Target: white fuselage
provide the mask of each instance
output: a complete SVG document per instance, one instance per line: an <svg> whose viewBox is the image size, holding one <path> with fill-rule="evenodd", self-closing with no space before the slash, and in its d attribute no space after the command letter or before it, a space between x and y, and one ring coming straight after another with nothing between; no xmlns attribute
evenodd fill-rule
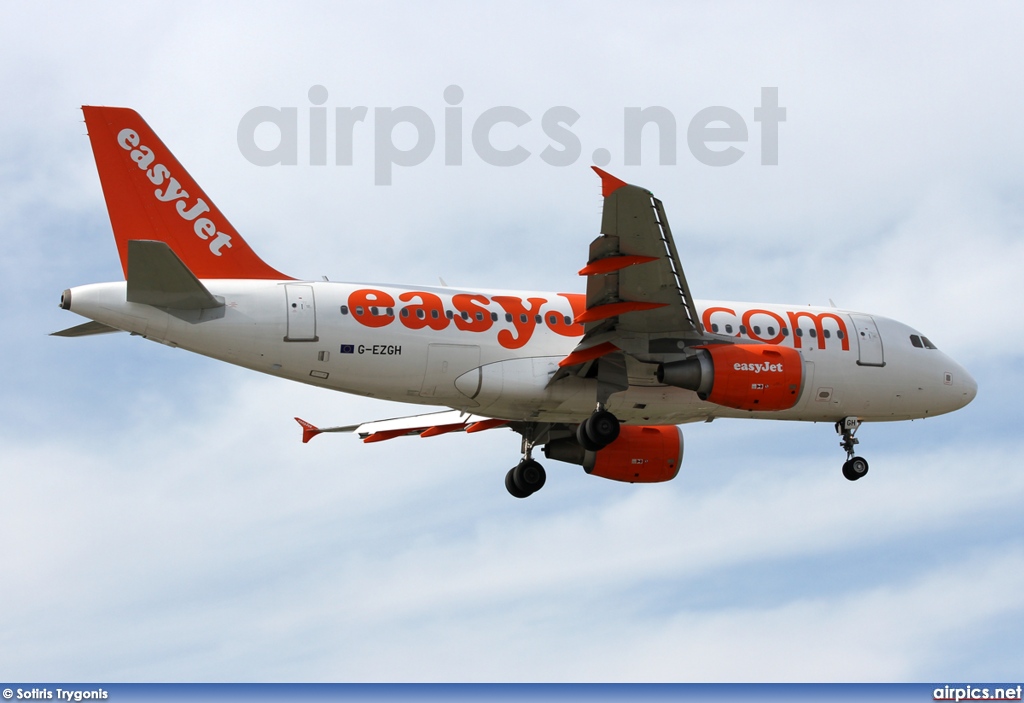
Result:
<svg viewBox="0 0 1024 703"><path fill-rule="evenodd" d="M257 371L334 390L395 401L456 408L495 418L580 423L594 411L596 380L572 376L548 385L561 360L575 349L584 329L570 322L583 309L582 295L538 292L471 290L321 282L209 279L202 282L225 306L188 312L126 302L125 282L84 285L71 290L70 310L106 325ZM950 412L967 405L976 393L976 383L962 367L940 351L911 343L915 330L895 320L830 308L696 301L706 329L718 335L798 348L804 361L804 379L797 404L787 411L751 412L731 409L700 400L694 392L657 383L654 363L629 362L630 389L612 395L607 407L623 422L637 424L679 424L719 417L746 417L831 422L850 415L869 421L914 419ZM643 359L655 334L620 340L631 357Z"/></svg>

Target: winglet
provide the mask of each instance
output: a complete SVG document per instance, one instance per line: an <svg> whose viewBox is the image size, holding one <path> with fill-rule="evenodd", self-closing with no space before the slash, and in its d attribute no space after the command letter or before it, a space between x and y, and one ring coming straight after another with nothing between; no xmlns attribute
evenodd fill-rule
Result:
<svg viewBox="0 0 1024 703"><path fill-rule="evenodd" d="M622 187L629 184L619 179L596 166L590 166L600 176L602 183L602 195L606 198Z"/></svg>
<svg viewBox="0 0 1024 703"><path fill-rule="evenodd" d="M321 433L321 429L306 421L300 418L296 417L294 419L298 422L303 429L302 436L302 442L307 443L315 436Z"/></svg>

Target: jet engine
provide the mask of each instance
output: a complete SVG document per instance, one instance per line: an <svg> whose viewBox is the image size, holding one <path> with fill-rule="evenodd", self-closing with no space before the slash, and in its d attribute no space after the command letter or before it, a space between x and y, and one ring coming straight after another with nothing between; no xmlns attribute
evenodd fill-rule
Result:
<svg viewBox="0 0 1024 703"><path fill-rule="evenodd" d="M543 452L547 458L583 466L587 473L607 479L632 483L651 483L671 480L678 474L683 454L683 433L677 426L638 426L622 425L617 439L607 446L596 452L587 451L573 438L558 439L544 446Z"/></svg>
<svg viewBox="0 0 1024 703"><path fill-rule="evenodd" d="M803 363L800 353L792 348L775 345L725 344L699 347L696 355L688 359L662 364L657 371L658 382L694 391L701 399L727 407L744 410L777 411L792 408L799 399L803 375Z"/></svg>

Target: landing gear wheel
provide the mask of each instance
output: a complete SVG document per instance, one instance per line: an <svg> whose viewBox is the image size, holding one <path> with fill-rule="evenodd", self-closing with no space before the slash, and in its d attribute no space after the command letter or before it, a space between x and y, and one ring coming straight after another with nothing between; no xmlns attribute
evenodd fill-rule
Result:
<svg viewBox="0 0 1024 703"><path fill-rule="evenodd" d="M842 472L845 478L851 481L858 480L868 473L868 462L864 459L854 455L854 448L860 441L854 436L862 423L859 418L850 416L838 421L835 426L836 431L842 438L840 445L846 452L847 460L843 465Z"/></svg>
<svg viewBox="0 0 1024 703"><path fill-rule="evenodd" d="M844 477L851 481L855 481L867 474L869 468L866 460L860 457L855 456L843 464L842 470Z"/></svg>
<svg viewBox="0 0 1024 703"><path fill-rule="evenodd" d="M537 462L531 459L526 459L513 469L512 474L513 482L519 490L527 493L528 495L534 493L542 488L546 481L546 473L542 466Z"/></svg>
<svg viewBox="0 0 1024 703"><path fill-rule="evenodd" d="M592 440L587 433L586 428L587 423L585 420L577 427L576 436L578 442L585 450L593 452L599 451L603 447Z"/></svg>
<svg viewBox="0 0 1024 703"><path fill-rule="evenodd" d="M577 432L578 439L582 438L586 440L579 443L590 451L597 451L609 445L617 439L620 431L620 423L613 413L605 410L597 410L580 427Z"/></svg>
<svg viewBox="0 0 1024 703"><path fill-rule="evenodd" d="M508 471L505 478L505 486L507 490L513 497L522 499L528 497L531 493L521 491L515 484L513 475L515 470L514 468Z"/></svg>

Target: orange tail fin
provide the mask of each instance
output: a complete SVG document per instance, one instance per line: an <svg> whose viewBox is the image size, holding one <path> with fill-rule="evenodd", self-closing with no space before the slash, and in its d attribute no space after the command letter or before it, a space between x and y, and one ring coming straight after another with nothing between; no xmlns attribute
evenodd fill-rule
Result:
<svg viewBox="0 0 1024 703"><path fill-rule="evenodd" d="M85 106L83 111L123 269L127 277L128 241L139 239L165 241L197 278L291 279L268 265L258 257L137 112L126 108Z"/></svg>

